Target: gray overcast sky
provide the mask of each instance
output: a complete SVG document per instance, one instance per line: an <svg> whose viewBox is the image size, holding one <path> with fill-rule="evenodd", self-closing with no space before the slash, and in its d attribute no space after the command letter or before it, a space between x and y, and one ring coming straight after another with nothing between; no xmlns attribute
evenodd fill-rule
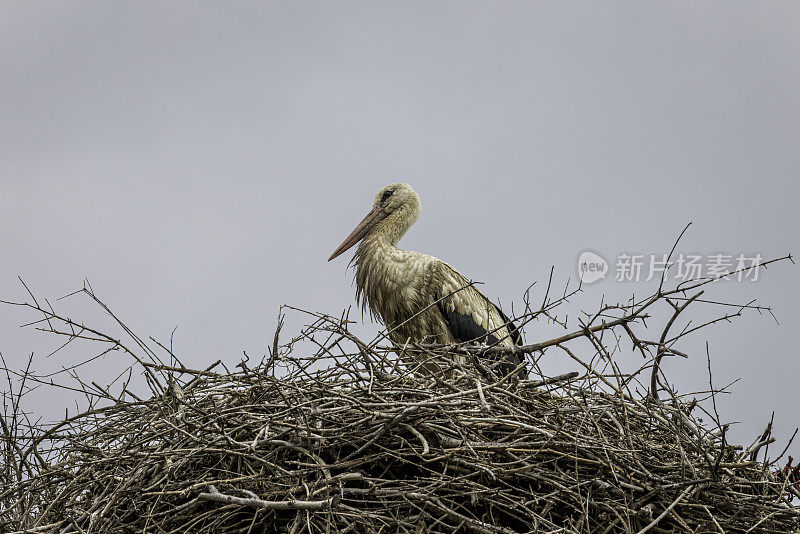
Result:
<svg viewBox="0 0 800 534"><path fill-rule="evenodd" d="M0 299L25 299L19 275L41 296L53 299L80 287L83 279L139 334L165 340L178 324L174 345L186 364L200 367L220 358L233 365L244 350L259 356L271 342L278 306L284 303L337 315L355 299L346 257L329 264L324 260L365 214L377 189L397 179L411 183L422 197L423 215L401 245L444 258L508 306L535 280L544 285L551 265L560 284L576 276L577 255L590 248L613 262L619 253L664 253L687 222L694 221L678 252L777 255L800 251L797 218L800 123L800 5L796 2L280 2L6 2L0 3ZM709 340L717 384L742 378L722 404L723 419L741 421L733 436L744 442L761 430L773 409L783 438L797 425L798 325L800 318L798 268L787 263L762 274L758 282L729 282L714 289L714 296L744 303L753 298L773 307L781 325L752 313L730 325L711 328L686 346L693 359L668 362L668 374L681 391L697 390L706 384L704 340ZM17 326L33 317L14 308L0 306L0 350L12 367L21 367L30 351L40 354L37 369L69 365L73 352L42 359L56 341ZM653 290L653 284L615 282L612 273L567 305L573 326L579 309ZM79 298L55 303L72 316L104 324L105 318ZM31 397L29 408L48 414L68 400L49 394ZM535 323L526 333L529 342L559 334L554 327ZM359 331L372 338L378 327L366 320ZM287 337L300 326L300 317L290 317ZM625 351L619 358L638 365L636 354ZM115 367L114 355L97 366Z"/></svg>

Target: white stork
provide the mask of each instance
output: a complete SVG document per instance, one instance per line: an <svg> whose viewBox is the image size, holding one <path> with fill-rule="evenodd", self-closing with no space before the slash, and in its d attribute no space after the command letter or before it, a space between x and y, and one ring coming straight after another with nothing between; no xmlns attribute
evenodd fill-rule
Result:
<svg viewBox="0 0 800 534"><path fill-rule="evenodd" d="M397 248L397 243L418 218L421 208L419 196L407 183L393 183L380 190L376 196L371 211L333 253L327 261L334 259L361 241L354 257L355 269L356 297L363 307L369 307L372 316L382 321L387 328L391 339L397 346L404 346L408 341L447 344L474 341L496 345L514 346L522 344L520 333L503 312L456 270L446 263L430 255ZM508 355L494 370L503 376L509 374L522 363L522 355ZM518 374L523 378L527 372L521 367Z"/></svg>

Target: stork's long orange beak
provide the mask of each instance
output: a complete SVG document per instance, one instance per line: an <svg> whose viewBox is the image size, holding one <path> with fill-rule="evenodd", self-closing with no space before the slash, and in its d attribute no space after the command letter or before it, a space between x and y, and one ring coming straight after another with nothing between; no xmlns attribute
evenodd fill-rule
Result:
<svg viewBox="0 0 800 534"><path fill-rule="evenodd" d="M380 221L384 219L388 214L381 207L377 207L372 210L367 215L352 232L333 253L328 260L328 262L342 254L353 246L366 236L369 231Z"/></svg>

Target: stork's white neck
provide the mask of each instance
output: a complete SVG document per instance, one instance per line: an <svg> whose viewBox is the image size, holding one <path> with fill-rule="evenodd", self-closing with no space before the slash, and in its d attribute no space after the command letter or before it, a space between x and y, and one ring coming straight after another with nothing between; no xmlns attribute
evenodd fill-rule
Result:
<svg viewBox="0 0 800 534"><path fill-rule="evenodd" d="M402 262L405 251L396 247L399 241L416 220L418 214L400 209L391 214L378 224L360 243L354 259L357 272L357 278L363 280L369 277L383 278L387 276L395 275L399 272L391 264L398 262Z"/></svg>
<svg viewBox="0 0 800 534"><path fill-rule="evenodd" d="M375 226L359 245L354 260L356 271L355 279L358 298L363 305L368 305L373 313L382 315L383 322L392 322L393 318L385 316L386 307L384 305L385 299L408 283L407 278L413 275L406 264L409 258L419 254L397 248L397 243L416 220L419 214L418 205L407 208L405 206L396 210Z"/></svg>
<svg viewBox="0 0 800 534"><path fill-rule="evenodd" d="M384 245L396 246L403 236L417 220L420 213L420 207L418 202L416 203L403 205L387 216L384 220L380 221L365 239L362 245L366 246L379 244Z"/></svg>

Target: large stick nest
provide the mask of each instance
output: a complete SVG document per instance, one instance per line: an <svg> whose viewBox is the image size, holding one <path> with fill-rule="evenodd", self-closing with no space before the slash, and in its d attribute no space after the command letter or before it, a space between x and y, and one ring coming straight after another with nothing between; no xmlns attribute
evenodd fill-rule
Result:
<svg viewBox="0 0 800 534"><path fill-rule="evenodd" d="M89 410L52 426L24 425L18 411L3 417L5 483L0 488L0 532L321 532L581 532L743 532L766 533L800 531L800 511L789 502L797 492L792 479L757 457L772 440L768 430L747 447L728 444L724 426L701 421L703 406L672 394L666 399L630 391L638 379L597 358L584 362L569 351L579 372L545 377L534 364L529 380L496 379L481 366L480 349L407 347L399 359L391 348L361 341L349 331L347 321L320 316L289 345L275 346L259 364L242 362L234 371L195 370L137 359L153 394L137 398L124 385L121 394L97 393ZM427 376L402 363L432 357L451 371L441 376ZM83 328L78 334L107 342L132 354L120 341ZM317 354L299 352L298 339L313 341ZM58 331L55 320L70 321L51 312L47 329Z"/></svg>

